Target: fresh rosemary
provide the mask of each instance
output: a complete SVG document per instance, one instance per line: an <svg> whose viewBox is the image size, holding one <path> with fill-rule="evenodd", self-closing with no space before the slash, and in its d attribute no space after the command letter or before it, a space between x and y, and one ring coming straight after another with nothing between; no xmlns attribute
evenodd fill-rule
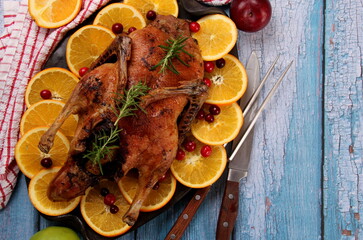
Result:
<svg viewBox="0 0 363 240"><path fill-rule="evenodd" d="M179 73L176 69L172 61L175 58L179 61L185 66L189 66L189 64L185 63L180 57L180 53L182 52L192 57L194 57L194 56L183 49L185 46L184 42L190 37L178 37L177 39L173 39L171 38L165 41L166 45L159 45L159 47L163 49L166 53L166 54L159 62L159 63L152 67L151 70L155 70L156 68L160 66L160 70L159 73L164 73L166 69L168 69L174 73L179 75Z"/></svg>
<svg viewBox="0 0 363 240"><path fill-rule="evenodd" d="M123 95L117 93L117 97L115 98L116 104L117 109L113 109L117 118L109 132L103 130L96 134L95 139L92 145L91 149L87 150L83 157L91 160L94 164L98 164L100 169L101 174L103 175L101 160L105 158L111 151L118 148L118 146L114 145L119 139L119 134L121 130L118 126L118 123L120 119L125 117L134 115L134 112L139 109L144 111L139 104L140 97L146 95L149 89L148 86L144 85L143 83L139 82L138 84L131 86L129 90L127 89Z"/></svg>

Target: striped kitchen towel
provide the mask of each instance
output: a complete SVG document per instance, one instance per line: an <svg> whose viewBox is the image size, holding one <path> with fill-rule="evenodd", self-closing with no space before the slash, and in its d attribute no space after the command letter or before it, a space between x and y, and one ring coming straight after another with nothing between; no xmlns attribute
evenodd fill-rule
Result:
<svg viewBox="0 0 363 240"><path fill-rule="evenodd" d="M4 6L14 6L16 3L18 7L14 10L4 8L4 29L3 34L0 38L0 209L4 208L8 202L15 185L17 177L19 171L14 158L14 149L19 137L19 125L21 117L25 109L24 98L24 94L27 84L31 77L39 71L50 55L67 31L75 27L81 23L94 12L105 4L110 0L84 0L82 9L74 20L66 25L56 29L47 29L38 27L31 18L28 12L28 0L23 0L20 2L4 2Z"/></svg>

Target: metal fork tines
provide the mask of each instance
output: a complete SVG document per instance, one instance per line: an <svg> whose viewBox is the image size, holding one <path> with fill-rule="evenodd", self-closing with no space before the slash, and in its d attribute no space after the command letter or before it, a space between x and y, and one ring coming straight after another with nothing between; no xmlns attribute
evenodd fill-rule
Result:
<svg viewBox="0 0 363 240"><path fill-rule="evenodd" d="M290 62L290 63L285 69L282 74L271 89L259 108L256 113L252 120L248 123L247 122L248 126L247 128L243 134L241 139L238 143L230 157L230 160L234 160L233 159L247 137L253 128L259 116L268 102L271 98L277 89L280 84L293 63L293 61ZM265 83L275 66L279 57L278 55L268 70L266 74L260 84L256 90L253 94L247 105L243 111L244 116L246 116L247 115L254 104L257 98Z"/></svg>

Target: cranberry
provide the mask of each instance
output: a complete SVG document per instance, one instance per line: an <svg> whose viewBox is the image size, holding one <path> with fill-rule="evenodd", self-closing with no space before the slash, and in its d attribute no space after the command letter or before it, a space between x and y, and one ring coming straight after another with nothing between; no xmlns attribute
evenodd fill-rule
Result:
<svg viewBox="0 0 363 240"><path fill-rule="evenodd" d="M106 188L101 188L100 192L101 196L105 197L108 193L109 195L109 190Z"/></svg>
<svg viewBox="0 0 363 240"><path fill-rule="evenodd" d="M160 186L159 182L158 182L153 186L153 190L158 190Z"/></svg>
<svg viewBox="0 0 363 240"><path fill-rule="evenodd" d="M87 67L81 67L83 68L79 69L79 74L81 78L83 76L88 72L89 68Z"/></svg>
<svg viewBox="0 0 363 240"><path fill-rule="evenodd" d="M224 67L226 62L225 63L225 59L221 58L221 59L216 60L216 66L219 68L223 68Z"/></svg>
<svg viewBox="0 0 363 240"><path fill-rule="evenodd" d="M119 208L115 205L111 204L113 205L110 205L110 211L112 214L116 214L119 210Z"/></svg>
<svg viewBox="0 0 363 240"><path fill-rule="evenodd" d="M137 30L135 27L130 27L128 30L128 32L129 34Z"/></svg>
<svg viewBox="0 0 363 240"><path fill-rule="evenodd" d="M41 161L41 165L45 168L50 168L52 165L52 159L50 158L43 158Z"/></svg>
<svg viewBox="0 0 363 240"><path fill-rule="evenodd" d="M212 115L216 115L220 114L221 110L219 106L215 105L210 105L209 110L209 111Z"/></svg>
<svg viewBox="0 0 363 240"><path fill-rule="evenodd" d="M167 176L165 173L164 175L159 178L158 181L159 182L161 182L165 180Z"/></svg>
<svg viewBox="0 0 363 240"><path fill-rule="evenodd" d="M215 66L213 62L211 61L208 61L204 62L204 70L209 73L213 72Z"/></svg>
<svg viewBox="0 0 363 240"><path fill-rule="evenodd" d="M210 79L208 78L203 78L203 82L209 87L213 84L212 83Z"/></svg>
<svg viewBox="0 0 363 240"><path fill-rule="evenodd" d="M186 151L191 152L193 152L194 151L196 147L196 143L194 141L190 140L186 140L184 143L184 147Z"/></svg>
<svg viewBox="0 0 363 240"><path fill-rule="evenodd" d="M212 148L208 145L204 145L201 149L201 155L204 157L208 157L210 156L212 152Z"/></svg>
<svg viewBox="0 0 363 240"><path fill-rule="evenodd" d="M105 204L110 206L114 204L116 202L116 198L114 194L110 193L108 193L104 198L104 202Z"/></svg>
<svg viewBox="0 0 363 240"><path fill-rule="evenodd" d="M208 114L206 114L205 119L208 123L210 123L214 122L214 116L210 113Z"/></svg>
<svg viewBox="0 0 363 240"><path fill-rule="evenodd" d="M198 32L200 29L200 24L196 22L193 22L189 23L189 28L191 32Z"/></svg>
<svg viewBox="0 0 363 240"><path fill-rule="evenodd" d="M151 20L155 20L157 15L155 11L151 10L149 10L146 15L146 17L147 19L153 21Z"/></svg>
<svg viewBox="0 0 363 240"><path fill-rule="evenodd" d="M198 120L203 120L205 116L205 113L203 109L200 109L197 114L196 117Z"/></svg>
<svg viewBox="0 0 363 240"><path fill-rule="evenodd" d="M116 23L112 25L112 29L113 33L117 34L121 34L123 31L123 25L120 23Z"/></svg>
<svg viewBox="0 0 363 240"><path fill-rule="evenodd" d="M50 90L45 89L44 91L43 89L40 93L41 98L44 99L50 99L52 98L52 94Z"/></svg>
<svg viewBox="0 0 363 240"><path fill-rule="evenodd" d="M182 149L178 149L177 151L176 158L178 160L183 160L184 159L186 154L185 153Z"/></svg>

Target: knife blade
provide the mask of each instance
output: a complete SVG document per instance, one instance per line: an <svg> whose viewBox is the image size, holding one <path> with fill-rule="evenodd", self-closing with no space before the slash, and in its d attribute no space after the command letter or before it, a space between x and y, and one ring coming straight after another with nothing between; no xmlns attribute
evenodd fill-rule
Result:
<svg viewBox="0 0 363 240"><path fill-rule="evenodd" d="M231 156L230 155L230 160L233 160L236 155L241 154L242 158L234 159L236 165L232 165L236 167L229 171L229 175L226 184L225 191L222 202L222 205L217 225L217 232L216 239L230 239L231 234L237 217L238 212L239 194L239 183L240 179L246 177L248 170L244 169L243 166L248 166L250 160L244 158L245 156L241 149L247 141L252 141L249 134L253 131L254 126L259 116L268 102L271 98L275 92L293 63L293 61L291 61L282 74L271 89L259 108L251 115L251 119L247 128L243 134L241 139L238 143ZM271 71L271 67L270 69L262 81L260 85L263 85ZM257 95L260 90L260 86L256 91ZM241 166L242 164L242 168L237 165L238 162ZM251 106L250 102L247 107ZM245 150L250 152L250 149ZM274 65L274 66L277 60L276 58ZM256 95L254 94L253 99ZM252 104L255 102L253 100Z"/></svg>
<svg viewBox="0 0 363 240"><path fill-rule="evenodd" d="M253 130L252 130L245 143L238 152L238 155L234 161L230 158L228 166L228 174L224 194L222 200L222 204L219 215L217 226L217 239L229 239L232 231L234 227L234 223L237 217L238 210L239 184L239 180L247 176L250 157L253 139ZM246 68L248 79L248 87L244 96L240 102L240 106L244 114L244 122L243 126L235 140L233 140L232 147L233 151L236 148L247 128L249 123L252 119L257 108L255 103L246 113L246 108L251 101L257 88L260 84L260 79L259 62L256 53L253 51L247 63Z"/></svg>

